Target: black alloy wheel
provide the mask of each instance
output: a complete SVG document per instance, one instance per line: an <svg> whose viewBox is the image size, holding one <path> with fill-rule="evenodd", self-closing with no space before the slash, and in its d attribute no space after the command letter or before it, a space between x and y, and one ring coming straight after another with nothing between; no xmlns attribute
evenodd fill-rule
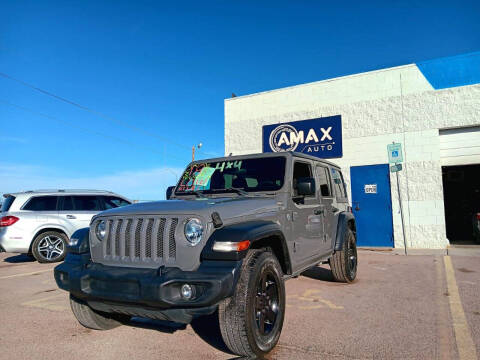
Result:
<svg viewBox="0 0 480 360"><path fill-rule="evenodd" d="M268 249L251 249L247 254L243 262L240 276L233 296L225 299L219 303L218 316L221 334L226 346L235 354L249 358L262 358L276 346L282 330L286 306L285 301L285 289L282 269L275 255Z"/></svg>
<svg viewBox="0 0 480 360"><path fill-rule="evenodd" d="M349 278L354 279L355 279L357 270L357 249L355 239L355 238L352 233L348 239L347 249L346 249L348 260L348 266Z"/></svg>
<svg viewBox="0 0 480 360"><path fill-rule="evenodd" d="M356 278L358 265L358 259L355 233L349 227L345 231L344 240L341 251L335 251L331 258L328 260L331 268L333 277L335 281L349 283L353 282Z"/></svg>
<svg viewBox="0 0 480 360"><path fill-rule="evenodd" d="M257 294L255 298L255 321L260 335L264 336L270 334L274 327L278 316L279 306L279 298L278 287L274 275L269 271L265 271L259 279L257 286Z"/></svg>

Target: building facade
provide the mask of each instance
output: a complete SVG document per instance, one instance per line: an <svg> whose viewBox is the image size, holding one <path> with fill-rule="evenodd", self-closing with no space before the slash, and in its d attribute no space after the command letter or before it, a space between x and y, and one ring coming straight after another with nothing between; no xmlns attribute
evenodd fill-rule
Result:
<svg viewBox="0 0 480 360"><path fill-rule="evenodd" d="M261 152L268 148L271 152L298 145L296 151L311 151L319 148L304 146L307 141L307 130L290 137L288 127L283 135L280 128L273 136L269 125L289 124L295 127L298 121L317 119L311 123L317 134L309 138L314 144L320 137L331 140L329 126L321 126L333 118L340 118L340 139L330 143L340 148L333 157L324 152L317 153L320 158L323 154L341 167L354 208L356 199L363 199L363 209L368 210L367 201L360 192L373 189L373 185L363 184L358 193L351 187L363 179L351 179L354 174L366 174L373 165L381 165L389 178L388 190L384 211L392 220L392 246L402 248L405 242L412 248L445 248L455 236L459 242L471 234L471 218L475 205L471 200L478 196L480 173L480 52L326 80L238 97L225 100L225 153L236 155ZM388 172L387 144L401 143L403 152L402 170L397 173ZM403 234L397 188L397 175L401 194L405 228L405 239ZM275 150L267 143L269 134L276 141ZM384 246L385 242L379 241L379 246ZM373 247L376 239L371 239Z"/></svg>

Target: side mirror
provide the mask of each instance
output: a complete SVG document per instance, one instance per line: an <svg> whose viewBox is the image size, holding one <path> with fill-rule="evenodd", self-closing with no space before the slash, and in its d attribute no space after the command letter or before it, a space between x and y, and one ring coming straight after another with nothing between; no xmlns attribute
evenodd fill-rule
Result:
<svg viewBox="0 0 480 360"><path fill-rule="evenodd" d="M166 191L166 200L170 200L171 197L176 187L177 186L169 186Z"/></svg>
<svg viewBox="0 0 480 360"><path fill-rule="evenodd" d="M299 178L297 184L297 192L299 196L310 196L315 194L315 179L313 178Z"/></svg>

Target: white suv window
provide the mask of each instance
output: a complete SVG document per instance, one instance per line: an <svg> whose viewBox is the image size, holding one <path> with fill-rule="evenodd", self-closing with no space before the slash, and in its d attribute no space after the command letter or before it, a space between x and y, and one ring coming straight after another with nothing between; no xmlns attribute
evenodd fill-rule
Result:
<svg viewBox="0 0 480 360"><path fill-rule="evenodd" d="M124 206L129 205L131 204L127 201L123 199L117 197L109 196L105 196L103 197L102 197L104 201L104 206L106 210L110 209Z"/></svg>
<svg viewBox="0 0 480 360"><path fill-rule="evenodd" d="M100 203L97 196L84 196L81 195L77 196L73 196L74 207L76 211L101 211L102 209L100 205Z"/></svg>
<svg viewBox="0 0 480 360"><path fill-rule="evenodd" d="M24 210L39 211L53 211L57 210L57 203L58 197L56 196L40 196L36 197L32 197L22 209Z"/></svg>

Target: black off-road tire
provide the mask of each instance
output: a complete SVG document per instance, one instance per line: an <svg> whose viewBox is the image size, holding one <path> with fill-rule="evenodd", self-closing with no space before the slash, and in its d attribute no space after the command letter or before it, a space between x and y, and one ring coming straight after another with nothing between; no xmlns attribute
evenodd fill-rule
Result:
<svg viewBox="0 0 480 360"><path fill-rule="evenodd" d="M37 235L33 241L31 250L32 254L39 263L53 263L63 261L66 255L66 246L68 238L67 235L61 232L53 231L49 231ZM61 247L55 247L54 251L61 248L63 253L59 254L55 253L52 258L48 258L48 251L42 251L42 245L46 245L46 238L57 239L60 243Z"/></svg>
<svg viewBox="0 0 480 360"><path fill-rule="evenodd" d="M356 277L357 272L358 260L357 254L356 241L355 236L351 229L347 229L345 236L345 240L341 251L336 251L332 256L329 261L333 276L335 281L339 282L350 283L354 281Z"/></svg>
<svg viewBox="0 0 480 360"><path fill-rule="evenodd" d="M219 305L218 312L219 324L222 337L226 345L233 353L250 358L262 357L274 348L279 339L283 324L285 312L285 289L282 270L278 261L272 252L263 250L250 250L244 260L238 282L233 296L222 301ZM274 313L274 321L270 320ZM263 306L263 311L257 310ZM262 289L262 284L266 285Z"/></svg>
<svg viewBox="0 0 480 360"><path fill-rule="evenodd" d="M89 307L87 303L71 295L70 296L70 303L72 311L75 316L80 324L87 328L98 330L109 330L117 327L123 324L118 320L127 321L129 317L114 314L102 313L95 310Z"/></svg>

